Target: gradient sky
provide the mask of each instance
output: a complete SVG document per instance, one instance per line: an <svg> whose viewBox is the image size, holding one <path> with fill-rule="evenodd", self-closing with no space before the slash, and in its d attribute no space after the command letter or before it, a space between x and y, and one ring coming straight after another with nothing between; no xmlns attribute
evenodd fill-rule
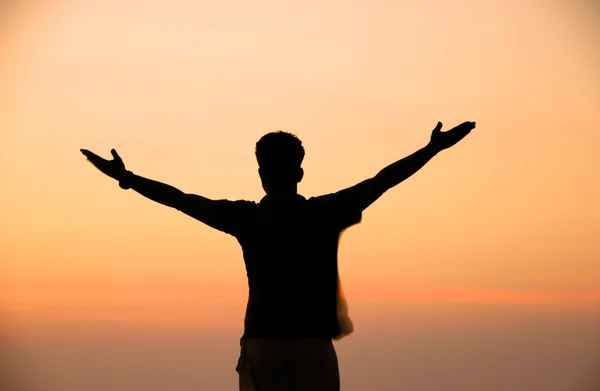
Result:
<svg viewBox="0 0 600 391"><path fill-rule="evenodd" d="M345 232L340 253L341 274L350 303L382 302L423 303L516 303L598 307L600 300L600 157L600 89L597 8L585 1L302 1L117 1L16 2L5 10L0 38L0 179L0 239L2 307L9 314L44 320L81 319L151 325L166 321L161 311L172 308L171 326L240 327L247 291L241 252L235 239L205 226L180 213L124 191L86 162L78 150L84 147L108 158L115 147L131 171L212 198L259 200L263 195L256 169L253 144L266 132L281 129L296 133L306 146L305 177L299 189L306 197L335 191L372 176L385 166L425 145L437 120L448 128L464 121L477 121L477 129L459 145L437 156L421 172L389 192L365 212L362 224Z"/></svg>
<svg viewBox="0 0 600 391"><path fill-rule="evenodd" d="M357 332L337 344L343 388L348 391L380 390L597 391L600 295L600 55L599 2L579 0L395 0L218 1L152 0L13 0L0 5L0 367L0 388L14 391L5 378L9 372L39 385L26 391L230 390L236 387L235 367L247 290L241 250L235 239L123 189L88 164L78 150L84 147L108 158L115 147L131 171L212 198L259 200L263 196L253 152L255 142L266 132L281 129L296 133L306 146L305 177L298 190L307 196L332 192L371 177L386 165L423 147L438 120L448 128L465 121L477 121L477 129L457 146L437 156L423 170L382 197L364 213L363 222L344 233L340 251L341 275Z"/></svg>

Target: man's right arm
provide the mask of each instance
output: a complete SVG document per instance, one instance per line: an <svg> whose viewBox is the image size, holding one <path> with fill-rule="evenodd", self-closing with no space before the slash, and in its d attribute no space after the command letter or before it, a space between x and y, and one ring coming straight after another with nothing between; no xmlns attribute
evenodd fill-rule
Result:
<svg viewBox="0 0 600 391"><path fill-rule="evenodd" d="M374 176L355 185L335 193L335 202L340 210L351 213L360 213L389 190L410 177L418 171L440 152L454 145L465 137L475 126L475 122L465 122L446 132L441 132L442 123L438 123L432 133L430 142L419 150L385 167Z"/></svg>
<svg viewBox="0 0 600 391"><path fill-rule="evenodd" d="M342 204L347 204L349 208L361 211L365 209L390 189L394 187L418 171L430 160L438 153L432 148L427 146L389 165L376 174L375 176L336 193L336 197Z"/></svg>

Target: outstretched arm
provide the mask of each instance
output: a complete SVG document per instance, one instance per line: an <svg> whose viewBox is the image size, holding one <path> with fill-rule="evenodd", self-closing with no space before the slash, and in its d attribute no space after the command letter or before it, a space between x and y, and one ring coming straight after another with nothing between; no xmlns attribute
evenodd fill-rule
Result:
<svg viewBox="0 0 600 391"><path fill-rule="evenodd" d="M208 223L208 219L214 206L214 201L205 197L199 195L186 193L170 185L136 175L129 171L124 178L120 180L120 185L126 188L130 188L145 197L160 204L174 208L203 222Z"/></svg>
<svg viewBox="0 0 600 391"><path fill-rule="evenodd" d="M81 151L93 165L106 175L118 181L122 189L132 189L147 198L158 203L174 208L211 226L215 227L215 217L217 213L218 203L210 199L194 194L187 194L176 188L167 184L156 181L136 175L131 172L126 170L123 161L114 149L111 152L113 156L113 160L107 160L87 150L83 149Z"/></svg>
<svg viewBox="0 0 600 391"><path fill-rule="evenodd" d="M443 150L451 147L464 138L475 126L475 122L466 122L446 132L441 132L442 124L440 121L432 132L430 141L427 145L410 155L391 164L383 169L375 176L349 188L343 190L337 193L337 195L341 201L356 210L364 210L388 190L397 185L418 171L436 155Z"/></svg>

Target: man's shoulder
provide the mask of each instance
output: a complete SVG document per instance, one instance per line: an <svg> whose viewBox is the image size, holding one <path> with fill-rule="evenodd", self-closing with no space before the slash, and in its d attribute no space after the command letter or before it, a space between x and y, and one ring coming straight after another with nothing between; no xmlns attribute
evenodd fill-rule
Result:
<svg viewBox="0 0 600 391"><path fill-rule="evenodd" d="M362 210L353 207L353 204L349 198L342 192L335 192L309 198L306 202L310 202L311 208L319 212L322 218L332 220L343 229L355 224L360 223L362 219Z"/></svg>
<svg viewBox="0 0 600 391"><path fill-rule="evenodd" d="M251 210L257 207L258 204L254 201L247 200L241 199L234 200L226 199L218 199L213 202L223 207L231 208L237 210Z"/></svg>
<svg viewBox="0 0 600 391"><path fill-rule="evenodd" d="M238 217L251 215L256 210L258 205L256 202L242 199L233 200L227 199L218 199L214 200L215 212L224 216L238 216Z"/></svg>
<svg viewBox="0 0 600 391"><path fill-rule="evenodd" d="M339 193L326 193L328 194L324 194L307 198L306 202L310 205L325 205L330 204L336 202L337 194Z"/></svg>
<svg viewBox="0 0 600 391"><path fill-rule="evenodd" d="M237 206L244 207L256 207L258 204L254 201L242 199L237 199L239 200L230 200L231 203Z"/></svg>
<svg viewBox="0 0 600 391"><path fill-rule="evenodd" d="M336 207L337 202L335 193L329 193L331 194L326 194L315 196L310 197L306 199L305 206L306 210L312 211L323 218L329 218L333 214Z"/></svg>

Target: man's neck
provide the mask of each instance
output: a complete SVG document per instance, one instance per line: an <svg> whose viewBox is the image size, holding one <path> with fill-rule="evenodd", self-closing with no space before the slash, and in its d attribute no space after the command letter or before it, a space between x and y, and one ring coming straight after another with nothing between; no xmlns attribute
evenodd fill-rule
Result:
<svg viewBox="0 0 600 391"><path fill-rule="evenodd" d="M268 187L266 192L269 197L278 198L292 198L297 195L297 183L287 185L271 186Z"/></svg>
<svg viewBox="0 0 600 391"><path fill-rule="evenodd" d="M304 199L303 196L294 191L274 191L270 190L261 201L261 202L265 201L270 202L284 202L291 201L299 199Z"/></svg>

